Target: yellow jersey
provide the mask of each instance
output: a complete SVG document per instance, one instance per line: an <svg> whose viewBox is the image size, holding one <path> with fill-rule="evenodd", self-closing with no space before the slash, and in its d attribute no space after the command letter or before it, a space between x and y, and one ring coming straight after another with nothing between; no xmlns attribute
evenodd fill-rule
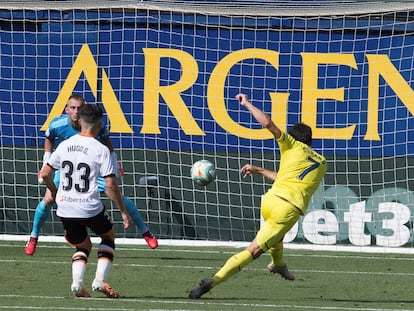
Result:
<svg viewBox="0 0 414 311"><path fill-rule="evenodd" d="M278 196L288 201L294 205L304 214L308 206L310 200L326 173L327 169L327 162L325 157L316 152L309 146L296 140L289 134L282 132L281 137L277 140L280 150L280 161L278 173L272 187L269 191Z"/></svg>

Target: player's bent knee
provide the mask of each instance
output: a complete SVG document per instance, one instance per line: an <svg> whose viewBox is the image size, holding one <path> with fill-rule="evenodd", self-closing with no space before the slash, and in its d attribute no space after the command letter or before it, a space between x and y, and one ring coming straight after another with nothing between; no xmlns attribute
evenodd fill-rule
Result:
<svg viewBox="0 0 414 311"><path fill-rule="evenodd" d="M251 243L247 248L247 249L251 254L254 260L261 256L264 252L257 243Z"/></svg>

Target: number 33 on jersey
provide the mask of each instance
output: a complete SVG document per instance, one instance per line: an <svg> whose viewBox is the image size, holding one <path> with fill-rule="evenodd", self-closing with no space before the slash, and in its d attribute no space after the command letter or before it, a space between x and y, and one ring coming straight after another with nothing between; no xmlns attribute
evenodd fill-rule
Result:
<svg viewBox="0 0 414 311"><path fill-rule="evenodd" d="M106 177L112 174L114 168L110 156L109 149L94 138L77 134L59 144L47 163L54 169L59 169L60 179L60 183L56 198L58 204L57 215L60 217L73 218L88 218L95 215L97 211L101 210L103 206L100 200L99 195L97 181L98 176Z"/></svg>

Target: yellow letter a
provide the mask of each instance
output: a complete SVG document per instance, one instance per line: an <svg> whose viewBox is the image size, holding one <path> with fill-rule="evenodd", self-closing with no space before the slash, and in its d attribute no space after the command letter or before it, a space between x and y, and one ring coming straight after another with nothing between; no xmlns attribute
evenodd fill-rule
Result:
<svg viewBox="0 0 414 311"><path fill-rule="evenodd" d="M61 90L49 115L46 121L43 125L40 130L44 131L48 128L50 123L53 119L61 114L65 107L68 99L72 93L82 73L83 72L91 90L96 99L97 96L98 68L91 51L87 44L84 44L81 49L69 73ZM131 133L133 132L126 120L106 74L102 68L102 102L108 115L111 126L110 131L120 133Z"/></svg>

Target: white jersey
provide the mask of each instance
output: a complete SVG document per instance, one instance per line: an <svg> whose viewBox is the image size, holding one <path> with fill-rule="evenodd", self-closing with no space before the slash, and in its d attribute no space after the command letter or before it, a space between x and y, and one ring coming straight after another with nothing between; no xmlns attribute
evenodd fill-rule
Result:
<svg viewBox="0 0 414 311"><path fill-rule="evenodd" d="M56 197L57 213L58 217L71 218L90 218L100 213L103 209L103 205L99 197L97 180L99 175L105 177L113 174L114 169L113 164L110 158L110 152L107 147L94 138L77 134L62 142L56 149L49 160L48 165L55 169L60 169L60 183Z"/></svg>

